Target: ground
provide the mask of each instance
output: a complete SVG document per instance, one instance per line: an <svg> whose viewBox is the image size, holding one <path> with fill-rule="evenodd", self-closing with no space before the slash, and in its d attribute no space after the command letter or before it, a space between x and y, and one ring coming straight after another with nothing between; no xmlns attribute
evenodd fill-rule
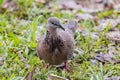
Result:
<svg viewBox="0 0 120 80"><path fill-rule="evenodd" d="M46 80L49 74L53 74L55 75L64 77L71 80L104 80L110 77L116 76L120 76L120 63L119 65L120 59L120 37L119 35L120 29L119 20L120 22L119 10L116 6L118 5L116 1L113 5L116 8L114 8L108 5L109 6L104 6L104 3L100 2L97 4L100 4L99 9L97 8L92 10L88 5L87 9L82 7L81 5L81 1L77 0L76 0L69 4L65 4L70 1L64 2L55 0L50 1L48 0L13 0L9 2L1 0L0 3L0 79L3 80L24 80L27 76L28 78L29 73L35 69L34 73L32 75L32 79L35 80ZM36 31L40 33L37 35L41 35L45 34L46 30L47 19L52 16L54 16L60 19L61 23L65 23L69 20L77 19L78 23L78 28L74 35L75 39L75 49L70 64L73 73L69 73L65 71L65 70L61 68L57 68L56 66L51 66L47 69L44 68L46 64L46 63L38 58L36 50L37 43L36 36L37 36ZM83 2L85 7L87 5L90 3L87 3ZM98 0L92 0L91 5L93 5L94 1ZM113 2L109 2L110 5ZM99 0L98 1L102 1L103 0Z"/></svg>

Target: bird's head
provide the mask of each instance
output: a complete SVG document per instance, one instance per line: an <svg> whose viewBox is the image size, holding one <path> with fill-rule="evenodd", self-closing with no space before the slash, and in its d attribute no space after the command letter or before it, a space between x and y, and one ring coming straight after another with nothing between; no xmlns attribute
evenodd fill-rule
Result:
<svg viewBox="0 0 120 80"><path fill-rule="evenodd" d="M59 19L58 19L54 17L50 17L48 20L48 27L53 29L62 28L60 29L65 30L60 23Z"/></svg>

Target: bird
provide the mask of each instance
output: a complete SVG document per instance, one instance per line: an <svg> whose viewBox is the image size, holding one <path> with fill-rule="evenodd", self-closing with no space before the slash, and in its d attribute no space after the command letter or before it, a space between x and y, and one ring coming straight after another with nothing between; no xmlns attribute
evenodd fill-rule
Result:
<svg viewBox="0 0 120 80"><path fill-rule="evenodd" d="M59 65L63 63L66 63L68 59L70 59L72 56L75 45L74 34L75 30L76 32L77 26L77 21L73 20L75 21L70 21L64 25L64 28L61 24L59 19L55 17L50 17L48 20L47 24L47 28L46 33L45 35L41 36L38 42L37 49L37 51L39 58L43 60L47 63L51 65Z"/></svg>

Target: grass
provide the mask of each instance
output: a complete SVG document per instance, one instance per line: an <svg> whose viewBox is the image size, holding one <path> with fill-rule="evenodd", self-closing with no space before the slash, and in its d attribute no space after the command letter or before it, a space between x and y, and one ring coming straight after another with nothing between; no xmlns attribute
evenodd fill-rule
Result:
<svg viewBox="0 0 120 80"><path fill-rule="evenodd" d="M120 71L120 67L119 69L120 64L115 65L111 63L108 63L104 64L98 63L94 66L90 63L89 59L92 59L96 52L107 52L107 48L112 44L104 37L107 32L109 31L110 27L111 26L106 27L106 29L100 32L99 31L100 38L97 40L93 40L91 37L91 32L95 31L97 32L94 28L95 25L89 21L84 21L81 23L78 24L80 25L84 25L87 30L89 33L89 35L85 37L81 35L81 33L78 29L75 34L76 44L76 48L75 48L78 52L79 54L75 57L72 58L72 62L71 65L73 69L73 73L72 74L68 73L61 69L59 70L55 68L57 67L51 67L46 70L45 68L44 70L45 62L41 60L35 55L37 54L36 49L37 44L36 37L36 31L38 26L39 26L43 27L40 29L40 35L44 34L46 30L45 25L47 23L47 19L51 16L55 16L59 18L64 23L66 18L72 20L75 16L75 15L79 13L80 12L68 11L60 10L57 6L53 7L53 10L57 10L52 12L52 11L42 4L37 3L32 0L13 0L16 1L19 7L19 11L13 11L5 10L0 13L0 57L2 57L4 61L3 62L4 64L0 66L0 79L3 80L24 80L26 75L33 70L34 67L36 67L36 70L33 76L33 80L45 80L50 73L51 73L65 77L71 80L102 80L109 76L115 76L119 75ZM105 17L111 14L112 11L106 11L103 13L101 12L97 15L101 18ZM116 49L117 54L120 51ZM102 46L103 48L100 47Z"/></svg>

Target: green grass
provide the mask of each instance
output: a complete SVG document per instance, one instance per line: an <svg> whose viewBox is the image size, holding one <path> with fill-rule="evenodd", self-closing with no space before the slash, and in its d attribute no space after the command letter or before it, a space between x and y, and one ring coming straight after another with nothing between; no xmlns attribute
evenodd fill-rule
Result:
<svg viewBox="0 0 120 80"><path fill-rule="evenodd" d="M98 63L94 66L90 63L89 59L93 58L96 52L107 52L107 48L113 45L111 45L111 44L105 36L105 34L109 31L110 27L111 26L106 27L106 29L98 33L100 38L99 40L93 40L90 35L91 35L91 32L97 32L94 28L95 24L91 22L93 21L84 21L78 24L80 25L84 25L86 30L88 31L89 35L85 37L81 35L81 34L79 30L75 33L76 44L76 48L75 48L78 52L79 54L75 57L72 58L72 62L71 65L73 70L73 74L65 72L63 69L58 70L56 67L51 67L47 69L44 68L45 64L45 62L39 59L36 55L37 54L36 49L37 44L36 37L36 32L38 25L43 26L40 30L40 35L44 34L46 30L45 25L47 23L47 19L52 16L56 16L60 19L62 23L64 23L66 18L71 20L80 12L68 11L60 11L60 9L56 6L52 9L57 11L53 12L47 8L47 7L40 3L36 3L32 0L13 0L17 2L19 9L18 11L12 11L12 12L8 10L1 11L0 16L0 57L3 57L4 63L3 61L4 64L0 66L0 79L3 80L24 80L26 75L33 70L34 67L36 67L36 70L33 76L33 80L45 80L50 73L65 77L71 80L102 80L109 76L115 76L119 75L120 71L120 67L119 69L120 64L115 65L111 63L108 63L104 64ZM101 12L97 15L101 18L108 16L113 12L111 11L106 11L103 13ZM118 49L116 49L116 53L120 53ZM21 58L20 54L22 54L24 58ZM119 45L115 45L115 47L120 45L118 44ZM118 56L119 60L120 56ZM120 27L119 25L118 28Z"/></svg>

